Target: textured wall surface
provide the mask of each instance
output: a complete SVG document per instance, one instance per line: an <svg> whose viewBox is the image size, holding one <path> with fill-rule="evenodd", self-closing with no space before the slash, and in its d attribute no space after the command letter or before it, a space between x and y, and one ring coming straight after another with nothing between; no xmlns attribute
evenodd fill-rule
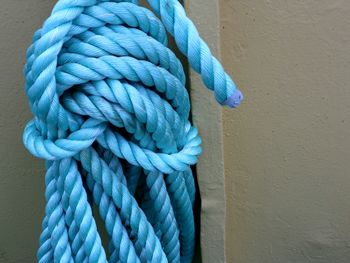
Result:
<svg viewBox="0 0 350 263"><path fill-rule="evenodd" d="M310 0L306 1L292 0L221 0L221 57L245 94L245 101L237 111L224 111L224 134L227 201L227 262L234 263L317 263L341 263L350 262L350 100L350 0Z"/></svg>

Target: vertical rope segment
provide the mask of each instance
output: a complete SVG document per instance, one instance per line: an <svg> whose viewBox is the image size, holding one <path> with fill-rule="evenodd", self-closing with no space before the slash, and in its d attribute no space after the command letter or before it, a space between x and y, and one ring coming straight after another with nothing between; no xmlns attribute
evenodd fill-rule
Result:
<svg viewBox="0 0 350 263"><path fill-rule="evenodd" d="M127 263L152 262L191 262L194 254L195 236L193 208L195 197L195 183L190 166L196 164L198 156L201 152L201 139L189 120L190 106L189 95L185 87L185 75L181 62L167 46L167 33L173 36L178 48L187 58L192 68L200 74L205 85L211 90L220 104L236 108L243 97L199 35L196 29L177 0L148 0L153 12L139 5L137 1L59 0L43 25L34 35L32 44L27 51L27 61L24 69L25 89L34 118L26 126L23 137L25 147L35 156L46 160L46 205L37 257L38 262L123 262ZM95 220L98 212L110 243L102 244L101 236Z"/></svg>

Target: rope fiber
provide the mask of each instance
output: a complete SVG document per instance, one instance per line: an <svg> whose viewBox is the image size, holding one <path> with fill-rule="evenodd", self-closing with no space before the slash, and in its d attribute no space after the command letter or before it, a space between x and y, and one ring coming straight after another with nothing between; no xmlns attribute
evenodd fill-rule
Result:
<svg viewBox="0 0 350 263"><path fill-rule="evenodd" d="M33 155L46 161L45 193L46 205L37 255L38 262L126 262L130 263L147 262L191 262L194 254L195 234L193 207L195 199L195 184L190 165L196 164L198 156L201 152L201 139L189 120L190 107L189 94L185 87L185 75L183 67L176 55L167 46L167 32L173 37L178 48L187 58L191 67L200 74L205 85L212 91L219 104L237 107L243 96L220 64L211 54L209 48L200 37L194 25L187 17L181 4L176 0L147 0L153 12L139 5L137 1L59 0L43 25L34 35L32 44L27 51L27 61L24 69L25 89L34 118L26 126L23 137L24 145ZM98 213L103 223L108 238L108 244L103 245L95 219Z"/></svg>

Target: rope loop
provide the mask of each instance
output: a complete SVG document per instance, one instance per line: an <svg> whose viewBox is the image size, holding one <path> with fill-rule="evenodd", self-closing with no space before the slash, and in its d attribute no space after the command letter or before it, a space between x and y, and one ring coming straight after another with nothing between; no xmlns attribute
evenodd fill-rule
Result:
<svg viewBox="0 0 350 263"><path fill-rule="evenodd" d="M26 126L23 137L24 145L35 156L46 160L46 205L37 257L39 262L191 262L194 254L195 234L193 209L195 198L195 184L190 165L195 165L201 152L201 139L189 120L190 100L185 84L186 78L182 63L168 46L167 32L173 36L178 48L188 59L190 66L200 74L205 85L212 91L219 104L237 107L243 96L212 54L177 0L147 0L155 13L139 5L138 1L74 0L59 0L43 25L33 36L33 41L27 52L27 61L24 69L25 89L34 118ZM95 205L104 224L109 244L103 244L95 220L93 208Z"/></svg>

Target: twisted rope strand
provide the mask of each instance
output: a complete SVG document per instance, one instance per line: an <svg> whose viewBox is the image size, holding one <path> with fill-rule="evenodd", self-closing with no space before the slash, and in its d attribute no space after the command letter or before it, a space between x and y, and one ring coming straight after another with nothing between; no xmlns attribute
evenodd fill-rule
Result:
<svg viewBox="0 0 350 263"><path fill-rule="evenodd" d="M25 127L23 141L26 148L35 156L46 160L45 194L46 205L37 255L38 262L83 262L162 263L191 262L194 254L195 236L193 208L195 200L195 184L190 166L196 164L198 156L201 152L201 139L189 120L190 106L189 94L185 87L186 78L182 64L173 52L167 46L167 32L173 36L179 49L188 59L189 63L201 76L206 87L213 91L216 99L220 104L237 107L243 96L212 54L177 0L147 0L158 17L151 11L138 5L138 0L59 0L41 28L35 32L31 44L26 53L27 59L24 69L25 89L34 118ZM96 205L109 239L108 251L103 247L92 209L92 202Z"/></svg>

